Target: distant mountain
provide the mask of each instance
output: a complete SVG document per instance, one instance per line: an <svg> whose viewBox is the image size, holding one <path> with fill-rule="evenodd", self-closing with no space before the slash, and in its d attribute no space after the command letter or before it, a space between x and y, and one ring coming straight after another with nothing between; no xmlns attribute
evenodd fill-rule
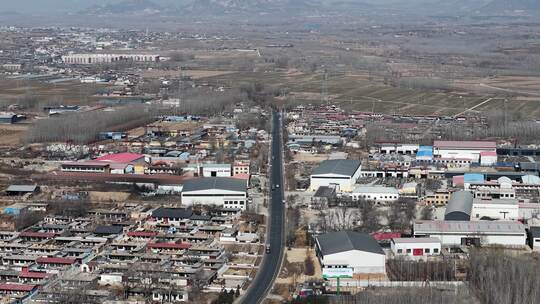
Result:
<svg viewBox="0 0 540 304"><path fill-rule="evenodd" d="M494 0L483 7L482 6L482 11L493 14L512 14L520 12L539 14L540 10L540 0Z"/></svg>
<svg viewBox="0 0 540 304"><path fill-rule="evenodd" d="M157 15L164 11L163 7L149 0L126 0L121 2L102 5L95 5L88 8L79 12L79 14L90 15L113 15L136 16Z"/></svg>
<svg viewBox="0 0 540 304"><path fill-rule="evenodd" d="M202 14L217 14L252 13L279 13L307 12L315 8L319 4L317 1L309 0L195 0L185 8L186 10Z"/></svg>

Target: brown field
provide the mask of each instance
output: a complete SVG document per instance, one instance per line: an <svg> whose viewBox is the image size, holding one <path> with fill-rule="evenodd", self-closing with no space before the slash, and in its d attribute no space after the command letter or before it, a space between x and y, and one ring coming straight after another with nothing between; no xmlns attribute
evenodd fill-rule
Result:
<svg viewBox="0 0 540 304"><path fill-rule="evenodd" d="M0 146L7 147L11 147L16 146L21 143L21 140L24 136L30 125L25 123L24 124L20 123L18 124L8 125L0 124Z"/></svg>
<svg viewBox="0 0 540 304"><path fill-rule="evenodd" d="M246 51L248 52L240 51L236 51L232 50L234 51L225 51L203 52L199 52L195 55L195 59L200 60L209 60L218 59L235 58L255 57L257 56L257 52L253 51Z"/></svg>
<svg viewBox="0 0 540 304"><path fill-rule="evenodd" d="M29 95L36 98L38 102L45 101L53 101L58 103L80 105L85 105L98 100L90 95L98 88L96 85L88 84L82 84L76 81L65 82L61 83L53 84L35 81L11 80L2 80L0 83L0 99L15 103L21 98Z"/></svg>

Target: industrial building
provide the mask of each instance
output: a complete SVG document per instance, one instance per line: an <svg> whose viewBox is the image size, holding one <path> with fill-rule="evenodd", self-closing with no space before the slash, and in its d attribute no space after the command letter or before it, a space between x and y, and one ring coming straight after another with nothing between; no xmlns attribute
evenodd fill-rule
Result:
<svg viewBox="0 0 540 304"><path fill-rule="evenodd" d="M519 205L517 200L513 199L496 199L488 198L486 199L473 199L473 202L471 215L471 219L478 220L519 220Z"/></svg>
<svg viewBox="0 0 540 304"><path fill-rule="evenodd" d="M40 187L36 185L10 185L5 191L7 195L14 196L19 195L23 195L32 194L40 191Z"/></svg>
<svg viewBox="0 0 540 304"><path fill-rule="evenodd" d="M433 150L434 156L439 158L446 159L466 159L470 160L474 163L480 163L481 152L496 152L496 142L490 141L434 141Z"/></svg>
<svg viewBox="0 0 540 304"><path fill-rule="evenodd" d="M479 246L494 245L516 247L526 245L526 241L527 237L525 227L522 223L513 221L446 221L437 220L433 221L419 221L415 222L413 227L414 237L434 237L438 238L443 246L450 246L473 245Z"/></svg>
<svg viewBox="0 0 540 304"><path fill-rule="evenodd" d="M517 220L519 217L519 207L517 199L498 199L489 197L475 198L471 192L465 191L458 191L452 195L446 207L444 220L449 221L459 221L482 220Z"/></svg>
<svg viewBox="0 0 540 304"><path fill-rule="evenodd" d="M473 193L466 191L458 191L451 195L446 208L444 217L445 221L469 221L471 218L472 207L473 201Z"/></svg>
<svg viewBox="0 0 540 304"><path fill-rule="evenodd" d="M335 160L327 160L322 162L318 167L314 169L310 178L310 190L315 191L322 186L326 186L335 185L339 187L338 191L345 192L352 192L355 184L359 177L361 172L361 162L358 160L339 159Z"/></svg>
<svg viewBox="0 0 540 304"><path fill-rule="evenodd" d="M95 161L84 161L80 162L66 162L61 164L61 172L72 172L93 173L110 173L110 164L105 162Z"/></svg>
<svg viewBox="0 0 540 304"><path fill-rule="evenodd" d="M201 176L206 177L231 177L232 175L232 168L230 164L205 164L201 165Z"/></svg>
<svg viewBox="0 0 540 304"><path fill-rule="evenodd" d="M389 203L397 201L399 198L399 191L395 188L391 187L379 186L358 186L352 191L351 196L354 201L364 200L368 201L372 201L376 203Z"/></svg>
<svg viewBox="0 0 540 304"><path fill-rule="evenodd" d="M203 205L213 205L225 208L246 210L248 198L247 191L247 186L245 181L237 179L224 177L205 177L185 182L181 195L183 204L187 206L200 204Z"/></svg>
<svg viewBox="0 0 540 304"><path fill-rule="evenodd" d="M150 54L72 54L70 55L62 56L62 61L67 64L89 65L93 64L110 63L131 61L138 62L160 62L160 55Z"/></svg>
<svg viewBox="0 0 540 304"><path fill-rule="evenodd" d="M381 247L373 237L367 234L350 231L341 231L321 235L316 237L316 254L323 270L323 276L326 271L334 269L350 269L352 274L385 273L385 268L386 256Z"/></svg>
<svg viewBox="0 0 540 304"><path fill-rule="evenodd" d="M380 143L378 144L379 148L379 152L383 154L396 154L411 155L416 154L419 149L419 145L417 144L409 144L389 143Z"/></svg>
<svg viewBox="0 0 540 304"><path fill-rule="evenodd" d="M401 256L412 257L422 257L435 255L439 255L441 252L441 240L437 238L424 237L422 238L393 238L391 241L391 250L395 257Z"/></svg>

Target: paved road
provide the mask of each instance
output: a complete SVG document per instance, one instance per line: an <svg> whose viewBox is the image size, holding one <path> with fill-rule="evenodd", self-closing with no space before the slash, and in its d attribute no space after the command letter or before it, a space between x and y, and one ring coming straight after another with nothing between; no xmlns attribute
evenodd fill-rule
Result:
<svg viewBox="0 0 540 304"><path fill-rule="evenodd" d="M273 116L272 133L273 138L271 150L271 170L270 185L280 185L271 192L270 218L269 223L267 242L270 246L270 253L266 254L258 270L255 278L251 283L246 294L242 297L241 302L245 304L254 304L261 303L266 297L274 281L278 274L283 256L285 236L284 235L284 213L285 209L283 203L284 196L283 187L283 165L282 154L281 121L279 112L274 112Z"/></svg>

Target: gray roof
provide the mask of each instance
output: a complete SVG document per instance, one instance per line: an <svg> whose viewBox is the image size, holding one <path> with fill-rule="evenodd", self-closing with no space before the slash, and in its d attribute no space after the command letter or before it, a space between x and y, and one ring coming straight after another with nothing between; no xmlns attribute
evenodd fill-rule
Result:
<svg viewBox="0 0 540 304"><path fill-rule="evenodd" d="M365 251L377 254L384 254L382 249L375 239L368 234L350 231L341 231L324 234L316 237L317 242L323 255L327 255L346 251L355 250Z"/></svg>
<svg viewBox="0 0 540 304"><path fill-rule="evenodd" d="M402 244L406 243L410 244L423 243L441 243L441 241L439 238L431 237L420 237L416 238L393 238L392 241L397 244Z"/></svg>
<svg viewBox="0 0 540 304"><path fill-rule="evenodd" d="M11 185L5 190L8 192L35 192L37 188L37 186L35 185Z"/></svg>
<svg viewBox="0 0 540 304"><path fill-rule="evenodd" d="M515 233L524 234L525 232L525 227L522 223L515 221L444 221L437 220L433 221L416 221L413 228L415 235L422 234L437 234L441 233L446 234L453 234L457 233L470 234L483 234L487 233L510 234L517 234Z"/></svg>
<svg viewBox="0 0 540 304"><path fill-rule="evenodd" d="M184 208L170 208L160 207L152 212L152 217L157 218L175 218L182 219L191 218L193 214L193 212L191 208L186 209Z"/></svg>
<svg viewBox="0 0 540 304"><path fill-rule="evenodd" d="M208 177L204 178L190 180L185 182L183 188L183 192L197 191L206 190L216 189L232 191L243 192L247 192L247 186L245 181L243 180L225 177Z"/></svg>
<svg viewBox="0 0 540 304"><path fill-rule="evenodd" d="M470 220L473 204L473 193L466 191L459 191L452 194L446 207L445 215L444 220L457 221Z"/></svg>
<svg viewBox="0 0 540 304"><path fill-rule="evenodd" d="M110 226L100 225L95 228L94 233L97 234L106 235L119 234L123 232L123 228L120 226Z"/></svg>
<svg viewBox="0 0 540 304"><path fill-rule="evenodd" d="M356 187L353 191L353 193L366 194L370 194L374 193L379 194L399 194L399 192L396 188L392 187L380 186L371 186L361 185Z"/></svg>
<svg viewBox="0 0 540 304"><path fill-rule="evenodd" d="M350 176L352 177L361 165L361 163L359 160L341 159L336 160L327 160L322 162L318 167L313 170L313 175L330 174L334 174Z"/></svg>
<svg viewBox="0 0 540 304"><path fill-rule="evenodd" d="M540 171L540 162L520 162L519 165L522 170L539 171Z"/></svg>

